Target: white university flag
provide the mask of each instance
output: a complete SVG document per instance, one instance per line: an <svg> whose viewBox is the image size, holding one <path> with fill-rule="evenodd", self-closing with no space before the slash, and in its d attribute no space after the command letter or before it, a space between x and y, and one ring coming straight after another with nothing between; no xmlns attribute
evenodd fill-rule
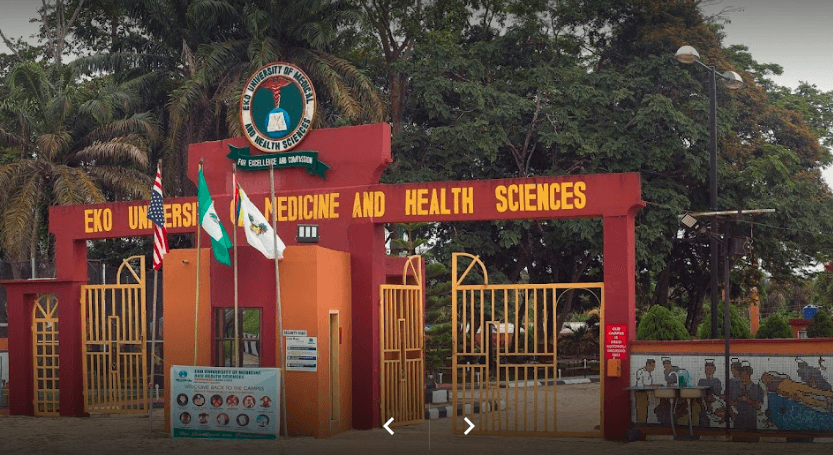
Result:
<svg viewBox="0 0 833 455"><path fill-rule="evenodd" d="M277 241L277 254L279 259L283 259L283 253L286 247L280 238L276 235L266 219L263 215L249 199L240 185L238 184L240 211L240 216L243 221L243 225L247 240L250 245L259 251L266 257L270 259L275 259L275 241Z"/></svg>

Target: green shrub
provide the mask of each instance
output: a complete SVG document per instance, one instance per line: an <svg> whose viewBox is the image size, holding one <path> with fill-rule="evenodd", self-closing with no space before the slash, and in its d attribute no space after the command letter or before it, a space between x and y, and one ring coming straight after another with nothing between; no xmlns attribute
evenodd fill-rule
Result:
<svg viewBox="0 0 833 455"><path fill-rule="evenodd" d="M637 340L690 340L690 335L686 329L684 324L667 309L660 305L653 305L641 318L637 331Z"/></svg>
<svg viewBox="0 0 833 455"><path fill-rule="evenodd" d="M816 313L807 329L807 337L812 338L833 337L833 321L831 321L831 315L825 310L819 309Z"/></svg>
<svg viewBox="0 0 833 455"><path fill-rule="evenodd" d="M794 335L787 319L784 315L776 313L764 319L764 320L755 336L756 338L761 339L788 338L794 338Z"/></svg>
<svg viewBox="0 0 833 455"><path fill-rule="evenodd" d="M748 321L742 319L736 307L730 305L730 337L737 339L751 339L752 335L750 330ZM711 317L710 308L707 308L697 332L698 339L711 339ZM718 306L718 325L717 336L721 339L724 337L723 324L724 315L723 302L720 302Z"/></svg>

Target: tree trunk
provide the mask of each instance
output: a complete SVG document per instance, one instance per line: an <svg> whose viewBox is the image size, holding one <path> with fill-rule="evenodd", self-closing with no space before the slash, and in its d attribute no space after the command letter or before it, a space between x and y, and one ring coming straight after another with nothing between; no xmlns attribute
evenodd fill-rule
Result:
<svg viewBox="0 0 833 455"><path fill-rule="evenodd" d="M36 206L33 224L33 231L30 239L29 252L29 260L32 265L32 269L30 273L30 278L36 275L35 271L37 266L39 238L40 224L40 216L39 207Z"/></svg>
<svg viewBox="0 0 833 455"><path fill-rule="evenodd" d="M667 261L664 267L658 276L654 296L654 304L658 304L667 308L669 307L668 300L668 296L670 273L670 267Z"/></svg>
<svg viewBox="0 0 833 455"><path fill-rule="evenodd" d="M556 326L558 332L563 325L571 309L575 292L571 289L565 299L564 306L560 312L557 312ZM586 270L592 260L592 256L589 254L585 254L585 256L580 264L576 265L575 266L570 282L576 283ZM555 309L557 311L557 304ZM557 332L555 335L557 338Z"/></svg>
<svg viewBox="0 0 833 455"><path fill-rule="evenodd" d="M118 25L118 16L114 14L110 16L110 30L111 50L116 53L116 44Z"/></svg>
<svg viewBox="0 0 833 455"><path fill-rule="evenodd" d="M390 111L392 136L395 136L404 130L403 119L403 110L405 94L407 89L407 80L405 75L400 72L394 72L389 76L390 92Z"/></svg>

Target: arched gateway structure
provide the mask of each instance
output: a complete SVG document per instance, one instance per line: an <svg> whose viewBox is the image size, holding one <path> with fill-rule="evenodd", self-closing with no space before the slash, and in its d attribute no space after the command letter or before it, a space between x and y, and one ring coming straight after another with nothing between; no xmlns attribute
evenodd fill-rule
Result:
<svg viewBox="0 0 833 455"><path fill-rule="evenodd" d="M278 233L292 251L297 224L318 224L320 247L349 253L352 348L352 427L364 430L380 426L379 289L384 284L394 261L386 256L383 224L397 222L532 219L602 217L604 229L604 324L624 327L628 345L635 337L635 261L634 214L643 207L638 173L386 185L377 183L384 169L391 163L389 124L370 125L310 131L298 147L318 152L318 159L327 164L326 180L298 169L276 171ZM80 286L87 282L86 240L153 235L145 217L147 201L50 208L50 232L55 235L57 279L3 282L8 290L10 330L10 364L16 380L10 381L13 395L11 414L33 414L31 317L35 296L44 293L56 294L60 302L60 415L73 416L83 415L81 352ZM204 173L217 207L229 207L232 191L230 149L248 146L245 137L192 145L189 152L188 177L196 182L199 161L204 159ZM602 428L606 439L625 439L629 408L628 376L605 377ZM194 233L196 228L197 198L165 199L168 233ZM269 172L261 171L237 172L239 180L253 202L271 219L273 204L269 197ZM271 261L258 255L241 253L240 273L250 283L274 283ZM229 295L231 285L229 269L211 258L211 299ZM241 295L241 299L273 299L275 295L254 290ZM630 371L627 350L621 357L621 371ZM275 350L274 342L264 342L263 350ZM281 157L277 154L250 157L256 159ZM203 246L210 243L203 232Z"/></svg>

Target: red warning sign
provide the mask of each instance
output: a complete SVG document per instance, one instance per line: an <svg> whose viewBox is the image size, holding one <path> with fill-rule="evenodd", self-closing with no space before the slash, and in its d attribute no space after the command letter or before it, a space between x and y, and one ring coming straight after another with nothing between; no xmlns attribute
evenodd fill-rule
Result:
<svg viewBox="0 0 833 455"><path fill-rule="evenodd" d="M605 324L605 359L620 359L625 357L627 352L627 326L625 325Z"/></svg>

